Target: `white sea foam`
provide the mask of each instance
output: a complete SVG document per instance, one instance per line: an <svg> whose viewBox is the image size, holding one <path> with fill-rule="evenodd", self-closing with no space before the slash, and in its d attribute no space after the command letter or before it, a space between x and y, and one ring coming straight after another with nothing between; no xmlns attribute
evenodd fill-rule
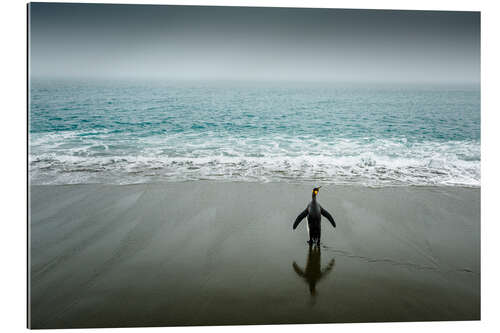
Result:
<svg viewBox="0 0 500 333"><path fill-rule="evenodd" d="M313 137L272 136L256 138L225 137L178 134L151 136L140 139L116 138L105 132L83 137L77 132L67 132L62 134L39 134L30 136L30 180L34 184L93 183L133 183L157 181L212 180L266 182L273 181L300 182L315 182L341 184L360 184L370 186L403 185L439 185L480 186L480 143L471 141L450 141L446 142L432 141L410 143L404 138L390 140L365 138L353 139L320 139Z"/></svg>

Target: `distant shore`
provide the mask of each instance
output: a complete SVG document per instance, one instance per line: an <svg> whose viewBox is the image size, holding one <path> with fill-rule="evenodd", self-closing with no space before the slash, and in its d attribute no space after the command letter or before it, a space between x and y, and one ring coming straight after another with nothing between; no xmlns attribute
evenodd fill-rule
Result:
<svg viewBox="0 0 500 333"><path fill-rule="evenodd" d="M359 186L323 186L319 195L320 202L333 216L338 226L334 230L326 220L322 222L322 246L310 252L307 243L305 220L292 232L292 222L310 200L312 186L291 184L200 181L130 185L34 185L30 187L30 240L31 271L29 280L31 293L30 314L32 328L66 328L146 326L359 322L453 320L480 320L480 188L452 187L414 187L410 186L371 188Z"/></svg>

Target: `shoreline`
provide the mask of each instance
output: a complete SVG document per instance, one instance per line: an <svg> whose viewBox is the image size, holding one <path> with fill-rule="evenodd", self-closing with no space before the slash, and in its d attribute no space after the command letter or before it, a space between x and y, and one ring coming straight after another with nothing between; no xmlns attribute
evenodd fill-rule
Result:
<svg viewBox="0 0 500 333"><path fill-rule="evenodd" d="M317 184L327 187L350 188L385 189L383 188L430 188L445 188L481 189L482 185L450 184L395 184L369 185L358 183L325 183L309 181L290 182L278 181L270 181L266 182L260 181L228 180L202 179L198 179L196 180L170 180L132 183L106 183L102 182L88 183L41 184L30 184L28 181L28 187L59 186L86 186L90 185L95 186L132 186L155 185L181 184L188 183L236 184L258 184L262 185L273 184L279 184L297 186L313 186Z"/></svg>
<svg viewBox="0 0 500 333"><path fill-rule="evenodd" d="M338 227L334 229L324 219L321 248L310 251L305 243L307 237L305 221L292 233L292 222L310 199L311 184L224 182L209 180L118 185L90 184L30 186L30 310L32 328L56 328L170 326L303 323L335 323L397 321L480 320L480 187L436 186L400 186L375 188L352 185L323 185L318 200L334 217Z"/></svg>

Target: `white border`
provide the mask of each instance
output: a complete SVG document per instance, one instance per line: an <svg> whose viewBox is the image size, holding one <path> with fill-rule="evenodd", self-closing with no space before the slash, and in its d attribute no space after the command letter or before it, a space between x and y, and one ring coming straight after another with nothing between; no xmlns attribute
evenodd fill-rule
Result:
<svg viewBox="0 0 500 333"><path fill-rule="evenodd" d="M436 1L359 1L355 0L343 1L310 0L306 1L280 0L258 1L229 0L196 1L192 0L160 1L123 0L119 1L67 1L56 2L170 4L295 7L396 9L481 11L482 31L482 60L481 64L482 78L482 113L481 118L482 154L481 165L482 187L481 206L482 228L482 320L478 322L396 323L366 324L344 324L307 326L299 325L167 328L168 332L229 332L235 330L239 332L249 332L255 330L270 330L282 332L299 332L306 330L325 332L333 330L345 332L398 332L402 330L411 332L452 330L456 332L485 331L499 331L498 307L500 275L499 262L499 231L500 217L497 211L500 164L498 155L500 142L498 126L500 110L498 100L500 96L498 63L500 59L499 46L500 17L498 5L493 1ZM1 187L1 203L2 223L0 260L2 265L1 272L1 319L0 324L5 331L17 332L26 330L26 5L21 1L2 1L1 38L2 43L1 115L1 175L6 185ZM148 332L166 330L166 328L127 329L134 332ZM114 329L84 330L84 332L110 332ZM77 333L83 330L70 330Z"/></svg>

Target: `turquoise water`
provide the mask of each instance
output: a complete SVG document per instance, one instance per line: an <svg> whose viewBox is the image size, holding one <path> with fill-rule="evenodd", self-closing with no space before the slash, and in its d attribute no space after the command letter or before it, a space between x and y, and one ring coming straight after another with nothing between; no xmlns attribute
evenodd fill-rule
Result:
<svg viewBox="0 0 500 333"><path fill-rule="evenodd" d="M156 181L213 180L268 182L273 181L346 184L356 183L371 186L400 185L480 185L480 93L478 87L398 86L313 84L174 82L118 82L50 81L32 80L30 91L29 136L29 159L31 184L102 183L138 183Z"/></svg>

